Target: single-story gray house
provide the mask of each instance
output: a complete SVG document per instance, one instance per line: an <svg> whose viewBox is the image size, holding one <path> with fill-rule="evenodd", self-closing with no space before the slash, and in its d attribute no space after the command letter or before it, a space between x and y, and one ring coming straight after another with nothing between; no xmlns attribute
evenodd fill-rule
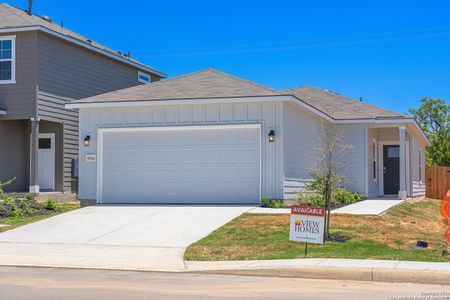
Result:
<svg viewBox="0 0 450 300"><path fill-rule="evenodd" d="M415 120L407 116L323 90L306 86L290 90L279 91L211 69L74 101L65 107L79 110L79 148L79 199L101 203L259 203L261 198L285 199L294 197L296 190L301 189L317 162L317 149L322 122L331 122L345 127L345 140L353 146L346 155L348 188L369 197L397 194L400 199L423 196L425 192L425 148L430 144Z"/></svg>

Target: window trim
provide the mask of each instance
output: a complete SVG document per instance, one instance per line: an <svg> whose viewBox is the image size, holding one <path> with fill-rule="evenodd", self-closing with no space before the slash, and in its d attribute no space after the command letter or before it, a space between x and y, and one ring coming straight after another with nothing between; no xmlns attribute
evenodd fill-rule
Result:
<svg viewBox="0 0 450 300"><path fill-rule="evenodd" d="M374 168L374 170L372 170L372 176L373 182L377 182L378 180L378 173L377 166L378 168L377 155L377 148L378 150L377 144L377 140L374 138L373 137L372 144L372 168Z"/></svg>
<svg viewBox="0 0 450 300"><path fill-rule="evenodd" d="M151 83L151 75L147 73L140 71L138 71L137 78L138 82L140 82L146 84ZM149 81L145 81L140 79L141 74L143 76L145 76L149 78Z"/></svg>
<svg viewBox="0 0 450 300"><path fill-rule="evenodd" d="M16 82L16 55L15 51L16 37L15 35L11 36L0 36L0 41L9 40L11 41L11 59L5 59L1 61L11 61L11 79L7 80L0 80L0 84L15 84Z"/></svg>

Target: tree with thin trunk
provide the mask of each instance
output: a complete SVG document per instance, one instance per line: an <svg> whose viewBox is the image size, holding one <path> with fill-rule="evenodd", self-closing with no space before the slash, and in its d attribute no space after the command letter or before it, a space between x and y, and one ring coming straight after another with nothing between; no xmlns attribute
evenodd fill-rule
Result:
<svg viewBox="0 0 450 300"><path fill-rule="evenodd" d="M416 120L423 130L432 145L426 149L427 154L426 159L428 165L450 166L450 105L446 104L445 100L427 97L421 98L421 105L417 109L412 108L408 111Z"/></svg>
<svg viewBox="0 0 450 300"><path fill-rule="evenodd" d="M334 124L326 121L322 121L320 135L317 150L317 156L318 162L316 167L310 174L312 178L309 188L322 196L325 200L325 207L327 211L327 216L325 236L325 240L330 240L330 235L329 231L330 223L330 214L333 191L341 186L346 180L345 172L346 164L345 158L348 151L352 146L346 143L344 138L345 130L343 126Z"/></svg>

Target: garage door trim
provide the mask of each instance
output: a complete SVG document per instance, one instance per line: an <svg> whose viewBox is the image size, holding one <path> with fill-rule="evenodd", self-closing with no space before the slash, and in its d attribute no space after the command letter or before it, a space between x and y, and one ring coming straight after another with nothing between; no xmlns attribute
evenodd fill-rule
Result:
<svg viewBox="0 0 450 300"><path fill-rule="evenodd" d="M245 124L210 125L186 125L164 126L134 127L118 127L98 128L97 155L97 204L102 204L102 200L103 178L102 174L103 170L103 143L104 133L109 132L143 132L160 131L199 130L232 129L258 129L259 139L259 201L261 201L262 189L262 144L263 140L261 128L262 127L260 123L247 123Z"/></svg>

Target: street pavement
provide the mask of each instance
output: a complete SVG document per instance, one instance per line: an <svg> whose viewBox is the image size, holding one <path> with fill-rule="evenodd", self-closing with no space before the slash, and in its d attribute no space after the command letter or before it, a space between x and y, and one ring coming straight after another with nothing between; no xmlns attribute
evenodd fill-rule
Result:
<svg viewBox="0 0 450 300"><path fill-rule="evenodd" d="M243 276L146 272L117 271L78 269L49 268L11 267L0 267L0 300L42 300L61 299L68 300L81 299L85 300L96 299L106 299L110 300L123 299L131 300L144 299L208 299L212 298L227 299L346 299L352 300L373 299L424 299L433 300L450 299L450 286L403 283L391 283L333 280Z"/></svg>

